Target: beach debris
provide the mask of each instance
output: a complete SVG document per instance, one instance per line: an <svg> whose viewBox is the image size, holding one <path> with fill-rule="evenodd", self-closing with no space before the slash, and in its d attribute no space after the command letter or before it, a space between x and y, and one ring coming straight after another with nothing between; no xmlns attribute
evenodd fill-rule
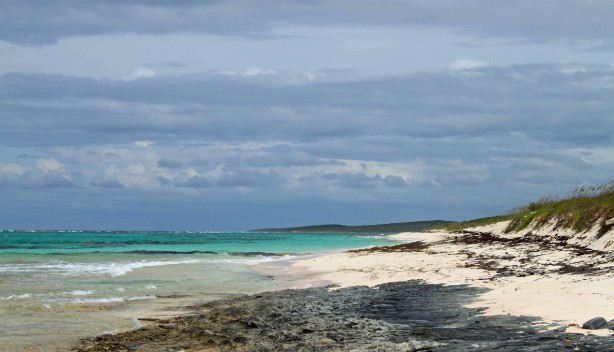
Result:
<svg viewBox="0 0 614 352"><path fill-rule="evenodd" d="M548 240L538 236L528 235L517 238L506 238L487 232L479 232L465 231L456 232L457 236L451 239L452 243L467 245L460 253L465 254L469 260L459 265L466 268L478 268L494 273L490 280L498 278L511 276L522 277L537 275L560 274L585 275L597 276L610 271L611 267L612 257L601 252L581 247ZM556 253L559 259L544 261L543 258L549 253ZM585 260L570 262L568 258L576 258L581 256ZM487 251L480 250L486 247L490 249ZM566 253L566 258L560 255Z"/></svg>
<svg viewBox="0 0 614 352"><path fill-rule="evenodd" d="M602 317L595 317L585 322L582 326L583 329L589 329L593 330L595 329L599 329L605 326L607 323L606 319Z"/></svg>
<svg viewBox="0 0 614 352"><path fill-rule="evenodd" d="M422 251L429 248L429 244L421 241L416 241L395 245L379 247L372 247L352 250L348 250L349 253L381 253L404 252L413 252Z"/></svg>

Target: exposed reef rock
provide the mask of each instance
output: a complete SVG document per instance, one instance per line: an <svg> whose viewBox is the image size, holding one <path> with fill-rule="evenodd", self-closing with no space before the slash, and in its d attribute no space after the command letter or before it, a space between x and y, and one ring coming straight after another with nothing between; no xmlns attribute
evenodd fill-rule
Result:
<svg viewBox="0 0 614 352"><path fill-rule="evenodd" d="M135 331L86 339L73 351L330 351L464 351L559 351L563 350L602 351L614 349L614 338L577 335L561 332L559 328L539 332L534 324L537 318L513 316L480 316L481 309L463 307L486 289L460 285L441 285L412 280L385 284L374 287L358 286L335 290L324 288L278 291L213 302L195 308L195 314L156 322Z"/></svg>

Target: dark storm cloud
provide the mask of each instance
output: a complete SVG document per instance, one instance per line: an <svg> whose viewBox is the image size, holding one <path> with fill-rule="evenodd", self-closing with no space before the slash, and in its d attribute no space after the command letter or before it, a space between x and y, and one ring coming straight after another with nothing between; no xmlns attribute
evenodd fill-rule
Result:
<svg viewBox="0 0 614 352"><path fill-rule="evenodd" d="M43 75L9 74L0 77L0 136L3 144L9 146L72 146L114 143L129 143L136 140L150 140L160 142L182 140L241 141L291 140L312 144L312 152L303 150L284 151L280 145L268 154L253 155L248 163L254 166L319 164L315 157L345 157L365 153L377 160L402 158L399 153L391 153L384 138L426 139L479 137L486 141L510 138L509 133L520 132L529 139L557 146L609 145L614 107L614 70L607 66L586 66L576 72L564 64L481 68L468 76L466 71L435 74L418 74L367 81L293 86L254 85L249 79L227 79L217 76L208 76L141 79L133 82L85 79ZM433 150L420 150L421 145L414 145L416 153L442 153L446 146ZM182 166L170 159L160 161L158 166L168 168ZM310 154L318 147L317 142L322 144L320 155ZM347 140L360 138L361 144L349 144Z"/></svg>
<svg viewBox="0 0 614 352"><path fill-rule="evenodd" d="M614 170L613 144L614 108L614 69L609 66L566 64L543 64L454 70L349 82L295 85L283 83L283 73L273 78L274 84L238 77L211 75L148 78L128 82L29 74L0 75L0 143L3 153L0 163L0 187L6 195L22 190L19 196L35 203L52 192L66 201L103 190L120 200L137 193L143 209L152 209L148 202L160 204L153 212L182 203L188 208L205 202L245 205L256 199L273 204L330 204L325 208L334 211L334 204L395 204L415 207L417 214L439 211L442 218L454 213L457 218L494 214L543 195L562 193L580 184L609 181ZM181 195L181 200L165 200Z"/></svg>
<svg viewBox="0 0 614 352"><path fill-rule="evenodd" d="M182 165L183 164L179 161L168 159L162 159L158 160L158 166L162 168L176 169L181 167Z"/></svg>
<svg viewBox="0 0 614 352"><path fill-rule="evenodd" d="M0 226L87 227L229 229L321 223L388 222L434 218L458 219L496 214L544 195L564 193L578 185L607 182L614 172L614 70L606 53L614 48L614 2L607 0L388 0L376 1L328 0L148 1L144 0L56 1L4 1L0 5L0 64L8 74L0 75L0 195ZM96 77L123 77L119 80L37 74L33 72L55 72ZM501 66L513 62L560 62ZM422 72L447 66L448 71ZM380 76L413 71L405 76Z"/></svg>
<svg viewBox="0 0 614 352"><path fill-rule="evenodd" d="M271 37L275 27L286 25L331 26L412 26L445 28L472 33L482 37L495 37L526 41L593 39L609 40L614 32L614 4L607 0L586 1L582 0L507 1L501 0L452 0L434 1L412 0L360 1L345 0L280 2L276 1L210 1L204 2L182 1L167 2L117 1L108 0L91 2L67 1L39 1L29 0L4 3L0 12L0 39L14 43L35 45L52 43L61 38L73 36L137 33L147 34L196 33L250 37Z"/></svg>

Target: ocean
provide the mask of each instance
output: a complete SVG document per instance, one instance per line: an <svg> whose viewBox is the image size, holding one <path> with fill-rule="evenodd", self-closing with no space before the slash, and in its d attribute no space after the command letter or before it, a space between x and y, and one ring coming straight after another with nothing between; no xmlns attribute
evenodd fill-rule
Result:
<svg viewBox="0 0 614 352"><path fill-rule="evenodd" d="M394 242L381 234L217 232L27 231L0 231L0 351L64 351L83 337L129 330L140 327L145 319L171 316L182 313L187 306L232 296L293 287L292 278L262 269L267 264L280 267L288 266L294 259L315 254L362 247L388 245Z"/></svg>

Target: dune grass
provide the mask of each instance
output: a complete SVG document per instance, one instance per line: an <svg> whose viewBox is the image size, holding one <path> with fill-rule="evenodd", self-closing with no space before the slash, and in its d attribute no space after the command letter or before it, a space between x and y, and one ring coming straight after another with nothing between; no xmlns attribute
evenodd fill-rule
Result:
<svg viewBox="0 0 614 352"><path fill-rule="evenodd" d="M566 197L545 197L521 207L515 208L505 215L484 218L446 224L437 228L452 231L457 231L471 227L487 225L503 221L510 221L505 232L517 232L526 228L530 225L538 227L555 221L555 228L570 228L578 232L585 231L599 224L599 234L603 234L613 227L607 220L614 218L614 180L605 184L593 186L582 186L575 189Z"/></svg>
<svg viewBox="0 0 614 352"><path fill-rule="evenodd" d="M556 228L571 228L577 232L586 231L601 222L600 226L602 230L606 227L605 221L614 217L614 180L606 184L591 186L582 186L575 189L566 198L545 197L529 204L511 211L512 218L506 232L519 231L524 229L530 224L539 227L554 220Z"/></svg>

